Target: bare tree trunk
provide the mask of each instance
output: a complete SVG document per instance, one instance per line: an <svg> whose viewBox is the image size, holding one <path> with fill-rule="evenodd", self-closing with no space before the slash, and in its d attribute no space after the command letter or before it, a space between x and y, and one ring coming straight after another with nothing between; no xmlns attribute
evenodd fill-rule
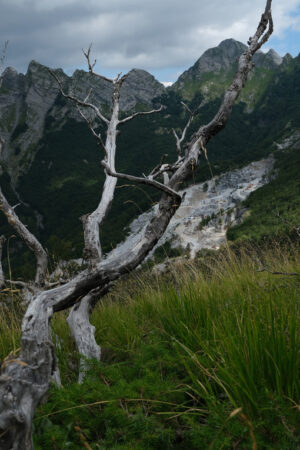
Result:
<svg viewBox="0 0 300 450"><path fill-rule="evenodd" d="M79 371L79 384L83 381L84 375L86 371L86 366L85 362L87 358L94 358L100 361L101 355L101 350L94 337L94 327L90 325L89 318L91 313L97 301L95 301L96 295L88 296L81 300L80 305L75 305L71 310L67 320L77 346L78 351L82 356ZM84 259L93 267L102 259L102 252L99 231L100 226L104 221L110 209L114 196L117 180L116 176L111 176L107 169L101 199L98 206L95 211L83 217L84 239L85 245L83 253ZM107 80L111 82L113 86L112 109L110 120L106 120L107 129L105 145L102 141L101 137L95 131L91 123L79 108L80 115L87 121L89 127L101 146L104 150L105 156L104 162L111 172L115 173L116 142L118 133L118 125L126 122L141 114L150 114L161 111L162 108L159 109L135 114L119 121L119 110L120 90L124 81L127 76L119 77L113 80ZM88 53L85 53L90 68L89 49ZM82 106L73 96L72 100L76 102L78 107ZM62 90L62 95L66 95Z"/></svg>
<svg viewBox="0 0 300 450"><path fill-rule="evenodd" d="M102 288L90 292L79 302L73 306L67 319L71 332L76 344L79 354L81 355L79 371L78 382L82 383L88 367L87 362L86 364L87 359L95 359L100 362L101 356L101 348L97 343L95 339L95 327L91 325L89 319L90 315L98 301L108 292L111 286L110 283Z"/></svg>
<svg viewBox="0 0 300 450"><path fill-rule="evenodd" d="M141 237L131 246L130 250L122 253L116 259L112 255L105 260L99 262L89 269L83 271L65 284L52 289L38 292L30 303L22 323L21 353L19 357L6 360L2 366L0 381L0 448L4 450L32 450L32 421L35 410L47 393L55 366L55 358L50 336L50 323L53 313L73 306L76 302L96 289L101 290L107 288L110 283L136 268L145 258L164 233L171 219L180 205L181 197L176 192L198 164L201 152L209 140L225 126L233 106L245 83L252 66L252 56L268 38L272 31L271 0L267 0L266 8L255 34L249 41L249 46L240 58L238 69L232 84L226 92L224 99L217 114L209 124L199 128L187 146L185 156L168 169L173 174L167 186L149 178L139 178L117 173L110 167L108 161L104 161L104 166L111 177L131 179L151 185L163 191L157 213L146 227ZM161 167L158 173L163 173Z"/></svg>
<svg viewBox="0 0 300 450"><path fill-rule="evenodd" d="M10 206L0 188L0 208L7 218L8 222L17 233L25 242L29 248L34 254L36 258L37 264L36 274L35 278L35 282L36 286L40 287L44 285L47 271L48 261L47 253L42 246L35 236L31 233L21 221L15 212L14 208Z"/></svg>
<svg viewBox="0 0 300 450"><path fill-rule="evenodd" d="M5 282L5 279L2 266L2 260L3 246L6 239L4 235L3 234L0 238L0 289L4 286Z"/></svg>
<svg viewBox="0 0 300 450"><path fill-rule="evenodd" d="M86 217L84 224L84 239L85 243L84 254L84 258L93 265L100 261L102 255L99 232L99 227L103 222L108 213L112 203L117 182L116 178L106 175L106 179L103 188L101 199L97 209ZM112 114L107 129L107 135L105 145L106 162L115 169L115 164L116 146L119 111L120 84L118 82L114 84L114 89L112 110Z"/></svg>
<svg viewBox="0 0 300 450"><path fill-rule="evenodd" d="M91 303L91 295L87 294L81 301L72 308L67 320L73 337L75 341L79 354L85 356L80 359L78 382L82 383L87 368L86 363L86 358L100 360L101 356L101 349L95 339L95 327L90 324L89 320L90 312L92 308Z"/></svg>

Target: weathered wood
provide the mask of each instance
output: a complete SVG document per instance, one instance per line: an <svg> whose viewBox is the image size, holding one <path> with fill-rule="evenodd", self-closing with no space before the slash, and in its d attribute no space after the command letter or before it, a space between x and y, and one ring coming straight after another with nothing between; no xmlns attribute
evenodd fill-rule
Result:
<svg viewBox="0 0 300 450"><path fill-rule="evenodd" d="M35 236L31 233L21 221L17 215L13 207L11 207L5 197L0 187L0 208L7 218L8 222L20 237L26 243L29 248L35 255L37 264L35 280L35 284L40 287L44 285L47 271L48 261L47 253L42 246Z"/></svg>
<svg viewBox="0 0 300 450"><path fill-rule="evenodd" d="M110 176L134 182L151 186L159 190L180 200L181 202L181 196L174 190L166 185L156 181L150 178L145 177L143 178L121 173L114 172L104 161L102 163L106 170L106 171Z"/></svg>
<svg viewBox="0 0 300 450"><path fill-rule="evenodd" d="M82 101L73 96L64 93L62 85L55 74L52 74L58 82L62 95L75 102L79 112L82 117L87 123L93 135L97 140L99 145L104 151L104 159L102 163L106 169L105 172L106 176L100 201L97 207L93 212L82 217L84 233L84 246L83 257L92 269L102 258L102 253L99 230L109 211L113 200L118 176L117 178L115 171L116 143L118 134L118 125L126 122L136 117L139 113L130 116L122 120L119 120L120 109L119 105L120 99L120 91L126 75L121 77L120 74L113 80L105 79L113 85L111 113L110 119L105 120L107 128L106 133L106 139L104 143L100 134L96 132L91 120L85 115L81 109L84 103L88 106L87 101L91 91L87 95L86 99ZM93 328L89 322L89 317L94 303L89 293L81 302L82 304L73 307L68 318L68 322L73 336L77 345L79 353L86 358L93 357L99 360L101 355L100 348L97 344L94 338ZM90 73L99 77L104 78L99 75L94 73L93 68L95 64L90 62L90 54L91 46L84 54L87 60ZM85 368L84 359L82 359L79 374L79 383L83 379ZM142 114L151 114L161 111L162 108L141 113ZM159 182L150 182L153 184L159 186ZM97 116L102 119L99 112Z"/></svg>
<svg viewBox="0 0 300 450"><path fill-rule="evenodd" d="M6 239L4 235L3 234L0 238L0 289L2 288L5 283L5 279L3 271L2 262L3 245L4 245Z"/></svg>
<svg viewBox="0 0 300 450"><path fill-rule="evenodd" d="M85 244L83 257L92 265L100 261L102 254L100 241L99 228L109 212L114 196L115 189L117 182L115 178L107 174L106 177L100 201L98 207L91 214L87 215L84 221L84 240ZM105 162L114 172L115 168L116 143L118 131L117 129L119 121L119 103L121 83L113 81L112 113L107 125L106 140L104 145L105 151Z"/></svg>
<svg viewBox="0 0 300 450"><path fill-rule="evenodd" d="M136 117L146 115L148 115L162 111L164 108L163 104L162 106L161 104L160 108L151 110L149 111L145 111L137 112L119 121L119 125L120 123L121 125L128 122Z"/></svg>
<svg viewBox="0 0 300 450"><path fill-rule="evenodd" d="M195 112L192 112L188 106L183 102L180 102L189 113L189 118L184 129L183 130L180 137L178 135L174 128L172 130L174 136L176 141L176 146L179 159L180 158L182 154L182 150L181 145L184 140L185 140L186 134L186 133L192 122L194 118L195 114Z"/></svg>
<svg viewBox="0 0 300 450"><path fill-rule="evenodd" d="M53 347L50 340L49 324L53 313L70 307L95 289L103 289L112 282L127 273L133 270L142 262L164 233L170 221L180 204L180 199L169 192L164 192L158 206L157 212L146 227L141 237L131 247L129 251L123 251L116 259L113 255L95 264L92 270L87 269L81 272L64 285L36 294L29 306L23 320L22 329L21 351L19 357L8 360L2 368L0 379L0 448L4 450L12 449L19 450L25 450L32 449L31 433L34 411L48 390L54 367ZM189 177L194 169L198 165L202 147L225 126L233 106L245 83L252 66L251 60L253 55L266 40L272 31L271 0L267 0L266 8L255 34L249 41L249 46L240 58L237 71L232 84L226 92L223 101L217 114L210 123L199 128L187 145L185 155L177 166L168 184L169 188L174 191L178 191L183 182Z"/></svg>
<svg viewBox="0 0 300 450"><path fill-rule="evenodd" d="M109 284L101 288L90 292L79 302L74 305L71 310L67 320L73 337L76 343L79 354L83 356L80 360L78 382L82 383L88 366L86 363L87 358L90 359L95 359L100 361L101 355L101 348L97 343L95 339L95 327L90 324L89 317L96 304L110 289L110 285Z"/></svg>

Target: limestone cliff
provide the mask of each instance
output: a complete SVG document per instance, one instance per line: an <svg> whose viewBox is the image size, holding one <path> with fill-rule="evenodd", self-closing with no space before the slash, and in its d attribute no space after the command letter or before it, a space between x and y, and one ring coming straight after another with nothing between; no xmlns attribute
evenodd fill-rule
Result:
<svg viewBox="0 0 300 450"><path fill-rule="evenodd" d="M27 172L38 149L37 145L45 132L46 117L50 119L59 129L69 117L78 121L82 120L71 102L62 101L57 84L49 72L48 68L35 61L30 62L26 75L19 74L12 68L7 68L4 73L3 82L0 92L0 162L5 166L11 177L14 186L20 174ZM122 111L145 109L152 106L152 99L166 92L164 86L145 70L133 69L129 73L127 78L122 88L120 106ZM66 91L71 92L79 98L84 98L92 87L91 101L98 105L105 112L109 111L111 96L112 92L110 83L95 77L82 70L76 70L72 76L68 77L60 68L54 71L62 82Z"/></svg>

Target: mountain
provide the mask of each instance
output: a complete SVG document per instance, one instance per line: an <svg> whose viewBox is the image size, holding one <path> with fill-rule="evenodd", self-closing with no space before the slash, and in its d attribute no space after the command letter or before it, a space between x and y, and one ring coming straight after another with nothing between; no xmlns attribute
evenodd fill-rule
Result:
<svg viewBox="0 0 300 450"><path fill-rule="evenodd" d="M184 189L185 195L182 203L171 220L165 233L149 255L149 258L156 257L159 250L162 246L167 248L170 254L184 252L190 257L194 258L198 252L204 249L219 249L226 241L226 232L230 226L242 223L244 218L250 213L242 206L242 202L248 198L250 194L268 183L272 177L272 171L274 164L274 156L270 155L269 157L260 161L251 163L243 168L227 172L202 183L194 184ZM112 257L122 254L134 246L135 242L139 241L144 229L152 218L157 212L157 204L148 211L142 214L130 224L130 233L128 238L114 249Z"/></svg>
<svg viewBox="0 0 300 450"><path fill-rule="evenodd" d="M223 93L225 89L230 83L237 66L237 62L240 56L247 47L243 44L233 39L228 39L221 42L217 47L209 49L196 61L194 65L182 74L174 84L172 88L182 96L186 100L191 100L197 92L202 94L202 104L210 100L220 97ZM282 63L283 59L272 49L265 53L258 51L254 56L253 61L255 66L246 87L240 97L239 101L245 102L248 106L248 110L251 110L260 99L264 92L272 76L277 70Z"/></svg>
<svg viewBox="0 0 300 450"><path fill-rule="evenodd" d="M48 68L32 60L25 75L19 74L12 68L7 68L4 73L3 82L0 92L0 133L2 137L1 150L1 160L6 166L14 185L16 184L21 173L26 173L30 167L37 149L36 145L47 131L51 120L58 122L60 129L68 120L83 121L72 103L62 101L56 81L49 72ZM152 105L153 98L164 93L165 87L147 72L142 70L134 69L129 72L122 89L122 97L120 103L121 111L144 109ZM112 93L112 87L110 83L102 79L93 76L81 70L76 70L72 77L68 77L60 68L54 71L62 82L65 91L74 93L81 98L85 98L90 89L92 89L90 100L101 107L103 111L109 111Z"/></svg>
<svg viewBox="0 0 300 450"><path fill-rule="evenodd" d="M20 204L17 211L31 230L37 234L54 259L80 257L82 249L82 226L78 218L94 209L97 205L104 177L101 165L102 153L72 104L61 96L47 68L32 61L25 76L10 68L6 69L3 84L0 90L1 185L12 204ZM204 53L192 67L181 75L175 84L167 89L146 72L136 69L131 71L121 91L121 106L123 114L163 104L167 107L161 113L150 116L141 116L123 126L118 138L117 170L138 175L149 172L161 159L161 155L167 153L170 161L177 155L171 128L181 129L188 119L180 101L185 100L192 109L200 106L198 113L188 133L187 138L203 123L207 122L217 112L224 91L231 81L236 67L238 57L246 46L231 39L222 42L219 46ZM233 170L265 157L273 152L276 158L280 151L275 144L291 137L300 130L300 57L292 58L289 54L282 58L271 50L265 54L261 52L256 56L255 67L224 131L214 138L208 146L209 167L205 158L190 183L203 182L226 171ZM105 252L123 239L130 221L140 213L147 210L158 198L158 192L127 184L117 190L116 197L107 222L100 231ZM92 101L98 102L104 114L109 112L110 86L98 78L93 80L91 76L83 71L76 71L70 78L59 69L55 73L62 79L64 87L83 97L93 85ZM11 261L22 266L22 275L26 274L32 257L20 241L12 240L10 245ZM13 234L2 217L0 224L1 233ZM296 197L300 193L295 181ZM293 156L290 161L296 162L297 158ZM289 157L285 164L289 166ZM100 125L99 132L104 131Z"/></svg>

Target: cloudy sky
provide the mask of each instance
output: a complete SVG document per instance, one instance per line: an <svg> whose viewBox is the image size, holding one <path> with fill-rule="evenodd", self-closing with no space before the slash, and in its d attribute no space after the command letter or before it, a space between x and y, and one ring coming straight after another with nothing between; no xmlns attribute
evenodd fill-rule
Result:
<svg viewBox="0 0 300 450"><path fill-rule="evenodd" d="M81 50L93 42L93 54L97 61L96 70L107 76L112 76L121 71L125 72L134 67L141 68L149 71L161 81L175 81L180 73L192 65L206 49L218 45L221 40L232 37L245 43L254 31L265 5L265 0L98 0L0 0L0 45L9 40L6 63L25 73L30 60L34 59L50 67L62 67L69 75L77 68L85 68ZM275 33L266 48L273 48L282 55L289 51L293 56L299 55L300 47L300 0L273 0L273 10Z"/></svg>

